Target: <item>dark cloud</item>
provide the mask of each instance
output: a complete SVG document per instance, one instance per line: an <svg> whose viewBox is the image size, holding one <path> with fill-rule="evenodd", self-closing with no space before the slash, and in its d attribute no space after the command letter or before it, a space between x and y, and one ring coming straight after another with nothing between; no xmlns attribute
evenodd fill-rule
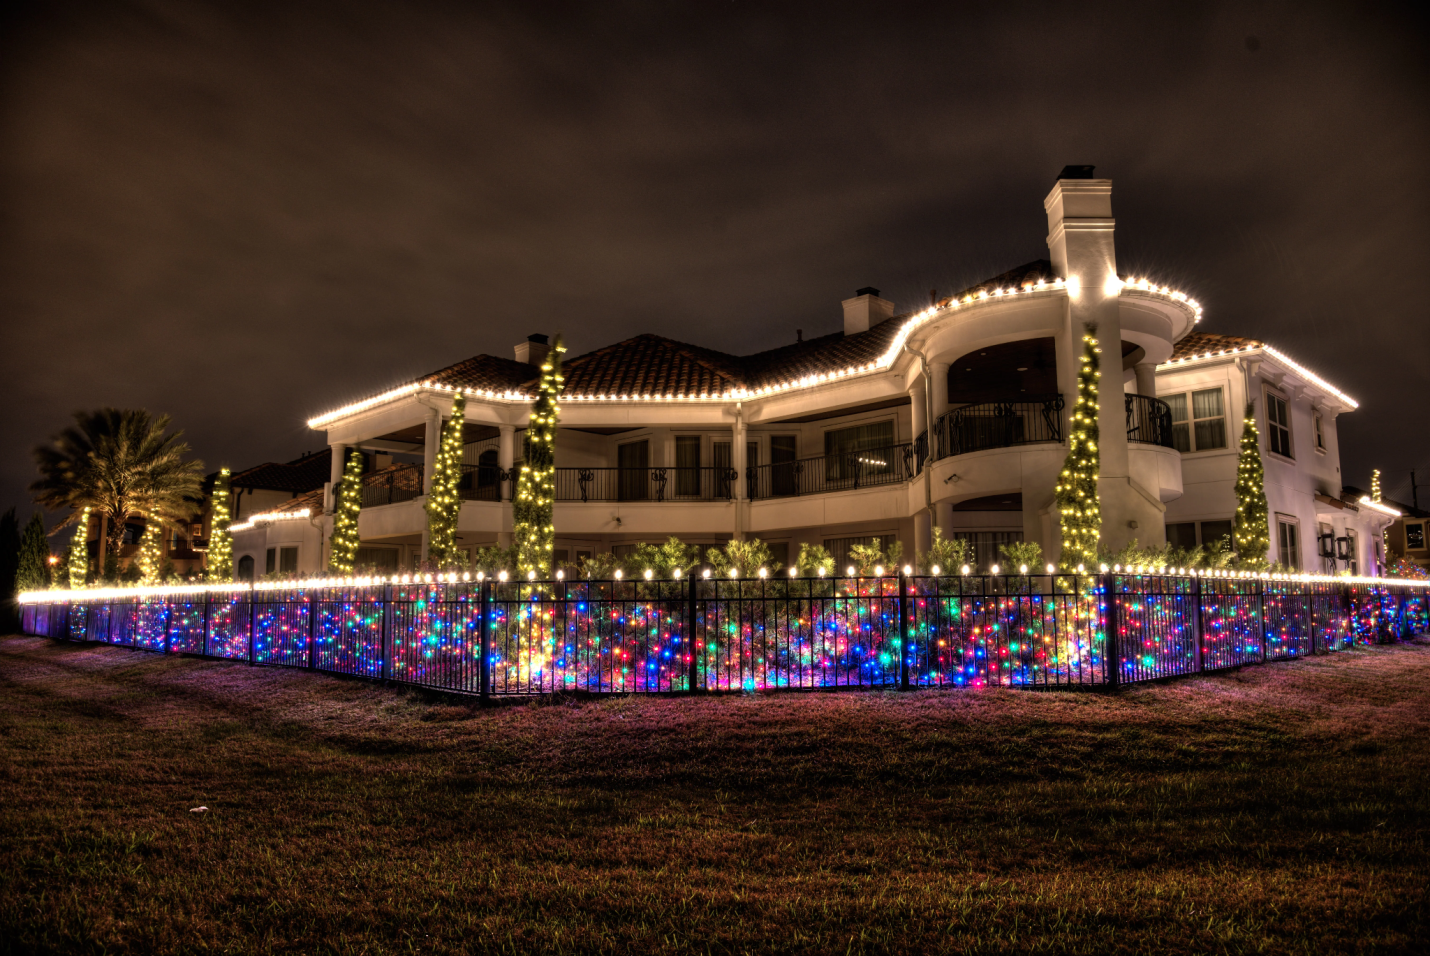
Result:
<svg viewBox="0 0 1430 956"><path fill-rule="evenodd" d="M578 351L647 330L739 352L837 328L840 299L871 283L907 306L1045 254L1042 197L1064 163L1093 163L1114 179L1120 265L1197 294L1210 330L1268 338L1361 400L1363 409L1340 420L1346 480L1364 484L1373 465L1395 478L1418 464L1429 475L1430 344L1421 282L1428 256L1425 24L1393 7L1231 4L1095 6L786 6L734 3L477 6L464 4L152 4L24 8L4 27L0 263L5 405L0 500L22 501L32 468L28 451L81 406L136 405L172 412L210 465L286 458L321 442L302 422L339 401L484 350L505 355L526 332L563 330Z"/></svg>

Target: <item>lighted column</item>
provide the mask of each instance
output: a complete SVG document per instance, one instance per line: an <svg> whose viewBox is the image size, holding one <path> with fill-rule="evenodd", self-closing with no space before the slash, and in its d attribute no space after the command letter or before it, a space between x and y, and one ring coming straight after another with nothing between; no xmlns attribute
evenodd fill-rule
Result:
<svg viewBox="0 0 1430 956"><path fill-rule="evenodd" d="M323 508L325 513L332 513L335 505L334 492L341 477L345 466L347 453L347 445L340 443L330 443L331 454L330 475L330 480L325 489Z"/></svg>
<svg viewBox="0 0 1430 956"><path fill-rule="evenodd" d="M734 519L732 534L735 539L743 541L745 528L744 511L748 507L747 448L747 431L740 407L736 405L736 420L732 429L732 461L736 476L734 494Z"/></svg>
<svg viewBox="0 0 1430 956"><path fill-rule="evenodd" d="M1060 348L1067 342L1067 352L1059 357L1059 365L1070 361L1075 369L1079 359L1083 327L1092 324L1101 349L1100 366L1102 372L1099 401L1100 463L1099 488L1102 516L1101 542L1116 551L1136 537L1142 545L1155 545L1165 542L1164 511L1154 494L1135 486L1130 475L1123 389L1119 300L1121 284L1117 277L1111 200L1112 180L1092 178L1092 167L1068 167L1044 200L1049 224L1048 243L1055 272L1067 280L1067 310ZM1077 394L1064 391L1064 397L1070 408Z"/></svg>

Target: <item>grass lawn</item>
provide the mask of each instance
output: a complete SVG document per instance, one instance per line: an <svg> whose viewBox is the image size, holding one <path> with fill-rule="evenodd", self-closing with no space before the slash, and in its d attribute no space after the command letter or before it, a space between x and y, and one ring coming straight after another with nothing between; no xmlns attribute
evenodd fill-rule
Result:
<svg viewBox="0 0 1430 956"><path fill-rule="evenodd" d="M1424 952L1430 948L1430 646L1381 647L1124 692L1121 696L993 691L819 694L543 702L483 709L413 691L306 673L13 637L0 640L0 948L6 952L783 952Z"/></svg>

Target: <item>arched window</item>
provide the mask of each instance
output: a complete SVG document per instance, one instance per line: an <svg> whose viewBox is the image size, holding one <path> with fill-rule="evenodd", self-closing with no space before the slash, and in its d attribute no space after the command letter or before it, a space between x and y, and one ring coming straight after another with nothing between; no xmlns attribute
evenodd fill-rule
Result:
<svg viewBox="0 0 1430 956"><path fill-rule="evenodd" d="M237 580L242 581L251 582L254 578L254 573L255 565L254 558L250 555L245 555L238 561L237 572Z"/></svg>

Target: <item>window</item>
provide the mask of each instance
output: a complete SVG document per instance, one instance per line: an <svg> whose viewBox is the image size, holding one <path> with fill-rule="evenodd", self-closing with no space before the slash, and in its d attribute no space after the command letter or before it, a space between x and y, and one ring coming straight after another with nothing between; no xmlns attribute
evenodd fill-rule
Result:
<svg viewBox="0 0 1430 956"><path fill-rule="evenodd" d="M1426 543L1425 524L1421 522L1406 524L1406 544L1407 550L1426 550Z"/></svg>
<svg viewBox="0 0 1430 956"><path fill-rule="evenodd" d="M644 500L649 497L648 486L648 463L649 441L644 440L618 445L618 500Z"/></svg>
<svg viewBox="0 0 1430 956"><path fill-rule="evenodd" d="M1347 530L1347 540L1348 567L1352 575L1359 575L1358 548L1358 544L1357 537L1354 531Z"/></svg>
<svg viewBox="0 0 1430 956"><path fill-rule="evenodd" d="M974 552L974 570L985 571L1004 560L999 550L1002 545L1021 542L1023 538L1022 533L1017 531L979 531L977 532L952 532L950 538L968 540Z"/></svg>
<svg viewBox="0 0 1430 956"><path fill-rule="evenodd" d="M789 565L789 555L790 545L788 541L781 542L768 542L768 546L771 556L772 561L772 570L776 570L773 566L775 563L781 568L787 568Z"/></svg>
<svg viewBox="0 0 1430 956"><path fill-rule="evenodd" d="M1268 446L1273 453L1288 458L1294 458L1291 437L1289 410L1287 400L1268 389L1266 389Z"/></svg>
<svg viewBox="0 0 1430 956"><path fill-rule="evenodd" d="M694 497L699 496L701 492L701 436L676 436L676 487L675 492L677 496Z"/></svg>
<svg viewBox="0 0 1430 956"><path fill-rule="evenodd" d="M294 547L281 547L279 557L279 569L280 573L296 573L298 569L298 549L295 545Z"/></svg>
<svg viewBox="0 0 1430 956"><path fill-rule="evenodd" d="M170 536L170 550L175 552L187 550L189 546L188 540L184 533L175 529Z"/></svg>
<svg viewBox="0 0 1430 956"><path fill-rule="evenodd" d="M397 548L375 547L367 547L359 546L354 561L355 569L382 571L390 573L397 570L399 566L399 553Z"/></svg>
<svg viewBox="0 0 1430 956"><path fill-rule="evenodd" d="M265 574L271 574L275 573L277 567L276 560L276 549L272 548L266 549Z"/></svg>
<svg viewBox="0 0 1430 956"><path fill-rule="evenodd" d="M1280 563L1286 567L1298 570L1301 568L1300 555L1299 522L1295 518L1278 514L1277 519Z"/></svg>
<svg viewBox="0 0 1430 956"><path fill-rule="evenodd" d="M1168 546L1189 550L1197 546L1197 530L1195 522L1186 522L1182 523L1170 523L1166 525L1166 535Z"/></svg>
<svg viewBox="0 0 1430 956"><path fill-rule="evenodd" d="M237 580L249 582L253 581L254 577L255 562L251 555L245 555L240 558L237 568Z"/></svg>
<svg viewBox="0 0 1430 956"><path fill-rule="evenodd" d="M1229 519L1219 521L1204 521L1200 523L1201 543L1204 549L1213 552L1218 552L1232 549L1233 522Z"/></svg>
<svg viewBox="0 0 1430 956"><path fill-rule="evenodd" d="M1220 387L1162 396L1171 409L1174 446L1181 452L1202 451L1227 448L1227 438L1222 391Z"/></svg>
<svg viewBox="0 0 1430 956"><path fill-rule="evenodd" d="M888 451L894 444L894 421L889 420L869 424L826 431L824 435L826 481L852 479L859 475L882 475L892 470L893 455Z"/></svg>
<svg viewBox="0 0 1430 956"><path fill-rule="evenodd" d="M1326 449L1324 436L1323 419L1320 411L1313 414L1313 421L1315 448L1319 452L1325 453Z"/></svg>
<svg viewBox="0 0 1430 956"><path fill-rule="evenodd" d="M793 435L778 435L770 437L771 491L773 495L791 495L797 493L797 469L795 463L797 459L797 437Z"/></svg>

